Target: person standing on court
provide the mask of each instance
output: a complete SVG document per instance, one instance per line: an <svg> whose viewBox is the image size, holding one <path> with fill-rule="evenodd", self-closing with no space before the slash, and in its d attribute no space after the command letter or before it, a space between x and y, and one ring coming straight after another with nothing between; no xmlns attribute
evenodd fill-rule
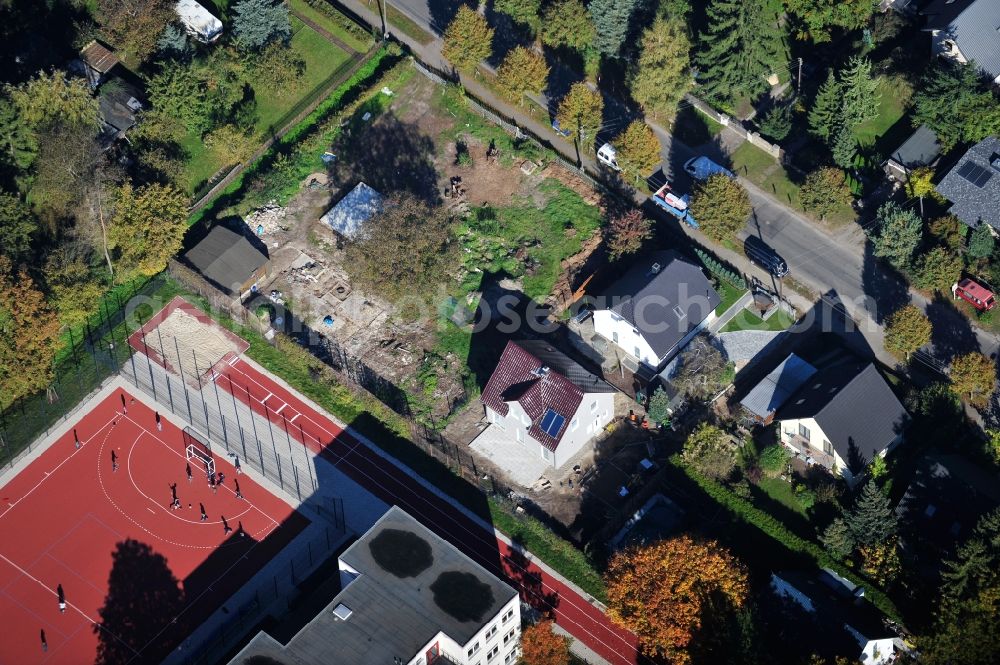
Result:
<svg viewBox="0 0 1000 665"><path fill-rule="evenodd" d="M235 497L239 499L243 499L244 498L241 492L239 484L238 479L234 479L235 491Z"/></svg>
<svg viewBox="0 0 1000 665"><path fill-rule="evenodd" d="M41 643L41 647L43 652L47 652L48 646L46 636L44 629L41 629L40 634Z"/></svg>
<svg viewBox="0 0 1000 665"><path fill-rule="evenodd" d="M117 456L116 452L112 447L111 454L112 469L115 473L118 469Z"/></svg>
<svg viewBox="0 0 1000 665"><path fill-rule="evenodd" d="M208 520L208 516L205 508L203 503L199 503L200 511L201 515L200 517L200 521L206 521Z"/></svg>
<svg viewBox="0 0 1000 665"><path fill-rule="evenodd" d="M126 402L125 395L123 392L121 395L121 400L123 412L124 415L127 415L127 407Z"/></svg>
<svg viewBox="0 0 1000 665"><path fill-rule="evenodd" d="M60 613L65 613L66 609L66 601L64 591L62 585L58 583L56 591L59 609Z"/></svg>
<svg viewBox="0 0 1000 665"><path fill-rule="evenodd" d="M191 467L189 462L187 463L186 464L186 471L187 479L189 483L192 482L193 476Z"/></svg>
<svg viewBox="0 0 1000 665"><path fill-rule="evenodd" d="M156 427L158 431L162 431L162 426L161 417L157 410L155 413L155 419Z"/></svg>

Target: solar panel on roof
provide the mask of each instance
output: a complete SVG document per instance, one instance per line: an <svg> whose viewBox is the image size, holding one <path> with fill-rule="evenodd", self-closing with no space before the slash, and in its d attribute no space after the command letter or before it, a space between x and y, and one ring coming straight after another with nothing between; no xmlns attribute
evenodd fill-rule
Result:
<svg viewBox="0 0 1000 665"><path fill-rule="evenodd" d="M975 186L981 188L988 182L992 175L988 170L977 164L971 161L968 161L960 167L957 174Z"/></svg>
<svg viewBox="0 0 1000 665"><path fill-rule="evenodd" d="M540 425L540 429L551 437L555 438L565 422L565 418L550 408L548 408L543 416Z"/></svg>

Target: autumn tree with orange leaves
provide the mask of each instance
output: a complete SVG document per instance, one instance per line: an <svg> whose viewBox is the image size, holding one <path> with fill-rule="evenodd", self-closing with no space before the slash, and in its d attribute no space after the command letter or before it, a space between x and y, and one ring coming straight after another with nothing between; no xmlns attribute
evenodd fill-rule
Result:
<svg viewBox="0 0 1000 665"><path fill-rule="evenodd" d="M553 630L553 621L545 620L524 629L521 642L522 655L520 661L521 665L567 665L569 661L569 649L568 640L564 637L556 634Z"/></svg>
<svg viewBox="0 0 1000 665"><path fill-rule="evenodd" d="M15 269L6 257L0 256L0 408L5 408L19 397L36 392L48 386L53 377L53 359L59 348L59 333L60 327L56 314L48 304L28 273L23 269Z"/></svg>
<svg viewBox="0 0 1000 665"><path fill-rule="evenodd" d="M748 578L744 565L715 541L702 541L684 535L619 553L610 560L606 575L609 615L613 621L635 633L646 652L682 665L691 662L689 647L704 618L704 611L721 599L734 609L742 607L748 599Z"/></svg>

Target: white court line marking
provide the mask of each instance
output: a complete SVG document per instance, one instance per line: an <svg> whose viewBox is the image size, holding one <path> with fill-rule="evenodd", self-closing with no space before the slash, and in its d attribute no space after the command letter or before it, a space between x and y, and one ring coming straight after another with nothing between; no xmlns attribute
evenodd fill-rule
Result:
<svg viewBox="0 0 1000 665"><path fill-rule="evenodd" d="M155 511L147 506L147 510L151 513L155 515L156 514Z"/></svg>
<svg viewBox="0 0 1000 665"><path fill-rule="evenodd" d="M42 479L14 502L8 502L8 507L2 512L0 512L0 519L23 500L29 496L48 479L50 475L56 471L77 454L81 452L86 444L94 439L106 428L113 422L117 420L118 416L117 414L108 421L89 438L82 440L80 448L75 448L73 452L65 458L53 469L45 472L45 477ZM45 455L48 451L46 450L38 459ZM58 445L58 441L57 443L52 445Z"/></svg>
<svg viewBox="0 0 1000 665"><path fill-rule="evenodd" d="M281 407L274 411L276 415L281 413L288 405L288 403L283 403Z"/></svg>
<svg viewBox="0 0 1000 665"><path fill-rule="evenodd" d="M144 433L151 437L169 450L173 454L179 458L186 460L186 457L165 441L156 433L146 429L134 419L124 415L124 419L128 420L136 425ZM280 523L253 503L248 501L248 505L258 512L271 522L275 527L280 525ZM219 486L235 496L235 489L231 489L228 485L224 484ZM155 501L144 494L140 490L140 493L153 503L159 505ZM239 513L239 515L245 515L246 511ZM129 469L129 475L131 480L131 469ZM130 450L129 456L132 454ZM139 491L137 485L136 490Z"/></svg>
<svg viewBox="0 0 1000 665"><path fill-rule="evenodd" d="M302 414L298 412L289 420L290 423L294 423L296 419L298 419Z"/></svg>
<svg viewBox="0 0 1000 665"><path fill-rule="evenodd" d="M104 628L101 622L94 619L88 615L81 609L68 600L66 603L67 607L71 608L87 620L89 624L96 626L116 639L124 646L137 655L140 653L134 649L118 636ZM56 590L49 587L31 574L26 570L9 559L4 554L0 553L0 557L7 563L18 571L24 576L34 582L48 592L54 597L58 598Z"/></svg>

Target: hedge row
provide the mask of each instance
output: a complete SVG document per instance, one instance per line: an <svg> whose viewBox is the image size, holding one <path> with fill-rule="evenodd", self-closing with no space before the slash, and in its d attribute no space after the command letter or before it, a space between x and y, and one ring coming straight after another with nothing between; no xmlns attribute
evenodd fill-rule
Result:
<svg viewBox="0 0 1000 665"><path fill-rule="evenodd" d="M323 123L342 107L358 97L383 70L398 60L398 50L383 46L369 56L367 61L350 77L321 102L315 109L292 128L266 151L249 165L208 204L197 211L189 219L190 226L216 214L233 203L244 192L251 179L270 170L280 155L286 155L298 144L304 141L315 132L321 131ZM321 155L316 155L317 164Z"/></svg>
<svg viewBox="0 0 1000 665"><path fill-rule="evenodd" d="M574 583L602 603L606 602L606 588L601 575L594 564L585 553L566 540L560 537L540 521L526 514L515 514L507 503L490 498L489 504L493 525L515 543L519 543L533 555Z"/></svg>
<svg viewBox="0 0 1000 665"><path fill-rule="evenodd" d="M714 500L745 521L755 526L769 536L780 542L790 550L812 558L818 567L829 568L841 576L864 588L866 597L882 612L895 621L900 621L899 611L885 593L876 587L869 581L861 579L856 572L835 559L820 546L792 533L781 521L742 498L738 497L731 491L719 483L706 478L686 465L676 454L669 462L680 470Z"/></svg>
<svg viewBox="0 0 1000 665"><path fill-rule="evenodd" d="M723 263L716 259L700 248L695 247L694 251L702 262L711 273L740 289L745 290L748 288L745 279L739 274L727 268Z"/></svg>

